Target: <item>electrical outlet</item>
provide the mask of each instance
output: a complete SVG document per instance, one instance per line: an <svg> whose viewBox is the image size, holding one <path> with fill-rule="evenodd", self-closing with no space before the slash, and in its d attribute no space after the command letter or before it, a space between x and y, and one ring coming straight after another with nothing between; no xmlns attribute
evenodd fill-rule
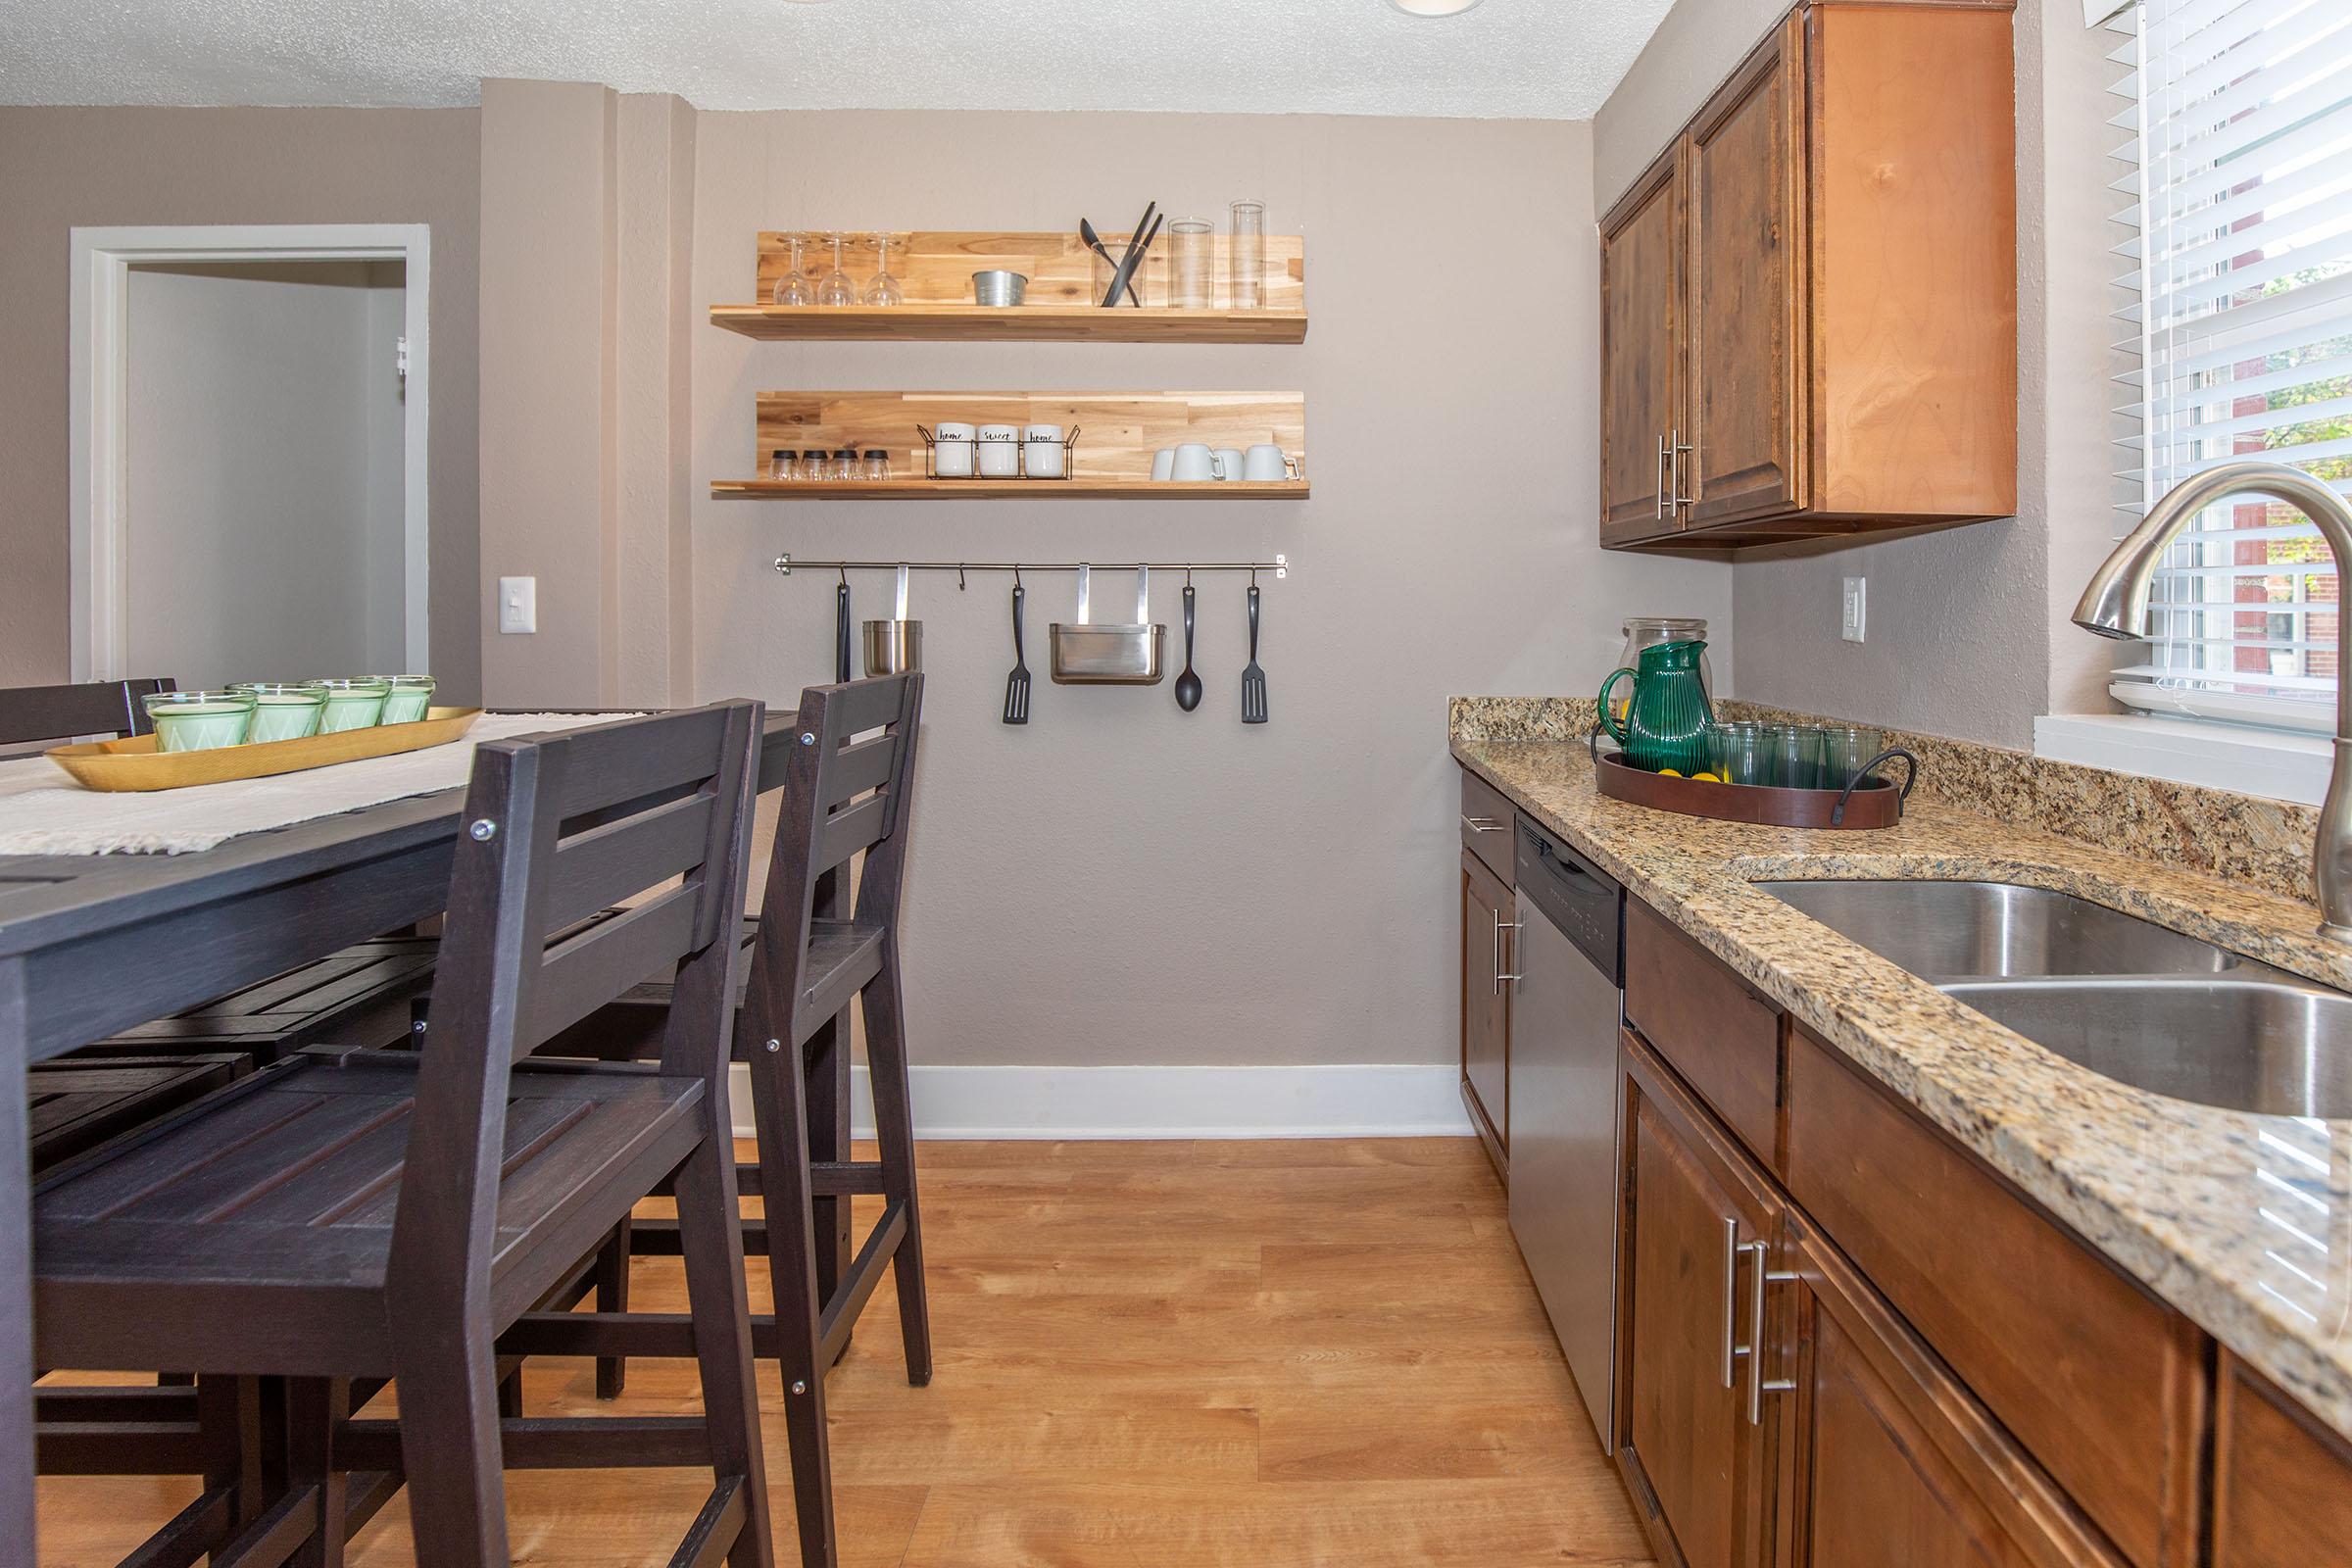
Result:
<svg viewBox="0 0 2352 1568"><path fill-rule="evenodd" d="M1841 611L1841 639L1859 644L1865 641L1866 613L1866 577L1850 576L1842 580Z"/></svg>
<svg viewBox="0 0 2352 1568"><path fill-rule="evenodd" d="M528 634L536 632L536 579L532 576L500 577L498 584L499 603L498 623L501 634Z"/></svg>

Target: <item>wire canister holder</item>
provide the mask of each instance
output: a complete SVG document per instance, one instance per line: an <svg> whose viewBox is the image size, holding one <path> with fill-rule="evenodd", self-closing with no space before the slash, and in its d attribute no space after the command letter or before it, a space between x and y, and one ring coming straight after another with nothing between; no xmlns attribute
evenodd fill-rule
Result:
<svg viewBox="0 0 2352 1568"><path fill-rule="evenodd" d="M941 438L931 429L919 423L914 427L924 446L924 476L928 479L953 481L997 476L982 475L979 458L980 441L976 433L970 437ZM1075 449L1082 429L1073 426L1059 442L1033 441L1024 436L1013 443L1017 452L1015 477L1043 482L1067 480L1075 474ZM1032 446L1058 446L1061 450L1058 473L1041 474L1032 471L1029 455ZM956 471L943 471L941 458L942 451L959 455L960 461L947 465Z"/></svg>

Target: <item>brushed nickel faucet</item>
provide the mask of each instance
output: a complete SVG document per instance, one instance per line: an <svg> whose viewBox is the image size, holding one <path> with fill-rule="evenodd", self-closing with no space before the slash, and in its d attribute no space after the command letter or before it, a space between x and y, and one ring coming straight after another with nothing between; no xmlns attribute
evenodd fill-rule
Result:
<svg viewBox="0 0 2352 1568"><path fill-rule="evenodd" d="M2227 464L2190 477L2164 495L2093 573L2073 613L2075 624L2104 637L2125 639L2148 636L2150 582L2164 553L2191 517L2229 495L2261 494L2298 508L2316 524L2340 570L2352 564L2352 508L2325 482L2284 464L2247 461ZM2337 717L2330 782L2319 816L2313 876L2322 918L2321 935L2352 945L2352 682L2342 678L2340 650Z"/></svg>

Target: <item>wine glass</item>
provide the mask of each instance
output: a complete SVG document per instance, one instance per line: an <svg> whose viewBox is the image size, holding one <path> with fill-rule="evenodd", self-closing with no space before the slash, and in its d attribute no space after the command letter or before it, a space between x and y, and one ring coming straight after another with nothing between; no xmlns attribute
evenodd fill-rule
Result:
<svg viewBox="0 0 2352 1568"><path fill-rule="evenodd" d="M798 232L784 236L789 258L789 270L774 282L771 295L772 303L778 306L806 306L814 303L814 295L809 281L803 270L803 255L806 237Z"/></svg>
<svg viewBox="0 0 2352 1568"><path fill-rule="evenodd" d="M870 307L898 307L905 303L904 292L898 280L891 276L889 270L889 254L896 236L886 233L878 233L870 236L870 242L877 255L877 272L863 290L862 303Z"/></svg>
<svg viewBox="0 0 2352 1568"><path fill-rule="evenodd" d="M816 302L821 307L849 307L858 304L858 289L844 269L844 252L849 236L839 230L825 235L832 248L832 267L817 285Z"/></svg>

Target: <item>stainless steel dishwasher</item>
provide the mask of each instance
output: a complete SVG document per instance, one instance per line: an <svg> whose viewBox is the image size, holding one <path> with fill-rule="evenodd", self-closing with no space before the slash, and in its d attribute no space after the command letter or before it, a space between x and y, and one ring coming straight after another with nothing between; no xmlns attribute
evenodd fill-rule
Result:
<svg viewBox="0 0 2352 1568"><path fill-rule="evenodd" d="M1522 816L1517 823L1515 869L1520 921L1509 1064L1510 1137L1509 1218L1515 1236L1605 1451L1612 1423L1614 1270L1615 1266L1623 903L1620 884Z"/></svg>

